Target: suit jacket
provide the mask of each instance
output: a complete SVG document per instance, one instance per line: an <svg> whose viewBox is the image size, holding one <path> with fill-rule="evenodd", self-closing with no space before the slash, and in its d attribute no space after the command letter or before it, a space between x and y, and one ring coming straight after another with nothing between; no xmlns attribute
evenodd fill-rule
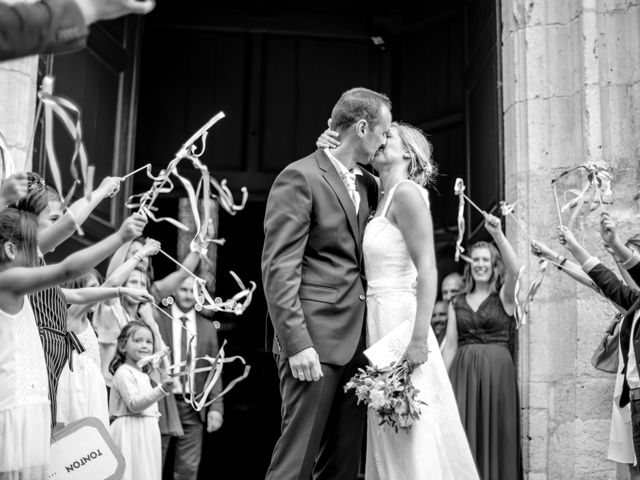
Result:
<svg viewBox="0 0 640 480"><path fill-rule="evenodd" d="M362 237L368 218L377 205L378 189L375 177L363 170L363 175L357 175L356 186L361 198L358 215L340 176L324 151L318 150L312 154L287 166L276 178L268 197L264 223L265 240L262 255L262 279L270 317L275 333L272 349L284 359L308 347L315 347L322 363L344 365L354 356L362 335L364 323L366 283L362 255Z"/></svg>
<svg viewBox="0 0 640 480"><path fill-rule="evenodd" d="M50 0L43 3L22 3L14 5L0 4L0 61L31 55L43 53L57 53L79 49L85 47L88 30L81 12L74 0Z"/></svg>
<svg viewBox="0 0 640 480"><path fill-rule="evenodd" d="M208 355L212 357L216 356L219 350L219 346L217 332L211 321L208 320L196 312L196 330L197 334L196 355L201 356ZM173 329L172 320L168 317L157 312L155 318L157 323L163 340L168 347L172 349L173 343ZM206 409L200 410L200 417L203 422L206 422L206 413L210 410L214 410L223 413L223 404L222 397L214 402ZM202 392L207 377L209 372L201 372L195 374L194 384L197 392ZM213 397L222 391L222 381L219 380L210 393L210 397ZM208 366L208 362L196 362L196 368ZM164 310L170 314L172 309L166 307ZM172 363L176 361L170 353Z"/></svg>
<svg viewBox="0 0 640 480"><path fill-rule="evenodd" d="M589 273L589 275L603 292L606 297L627 311L622 321L620 328L620 347L624 363L622 373L626 374L627 365L629 356L629 344L632 324L635 314L640 308L640 292L626 285L610 270L599 262ZM634 333L633 344L636 355L636 363L640 373L640 325L637 325ZM625 374L622 393L620 400L620 406L623 407L629 403L629 387L627 383ZM640 283L640 263L627 270L634 281Z"/></svg>

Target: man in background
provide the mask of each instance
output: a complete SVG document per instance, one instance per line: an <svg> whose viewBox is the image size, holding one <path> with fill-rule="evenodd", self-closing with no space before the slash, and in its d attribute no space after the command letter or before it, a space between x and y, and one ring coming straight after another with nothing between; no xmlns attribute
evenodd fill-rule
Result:
<svg viewBox="0 0 640 480"><path fill-rule="evenodd" d="M464 285L464 280L461 274L454 272L446 276L443 280L441 284L441 294L442 300L447 303L456 295L462 292Z"/></svg>
<svg viewBox="0 0 640 480"><path fill-rule="evenodd" d="M445 337L446 331L448 312L448 303L443 300L438 300L435 304L433 310L431 321L431 326L441 348L442 348L442 344Z"/></svg>
<svg viewBox="0 0 640 480"><path fill-rule="evenodd" d="M194 358L208 355L213 358L217 355L219 348L217 333L213 323L195 311L195 299L192 290L194 279L188 276L178 288L174 295L175 303L166 310L176 321L163 314L155 315L163 341L171 350L171 364L191 361L192 368L197 367L208 366L208 364L195 365ZM203 428L205 424L208 432L217 431L223 424L223 408L222 399L216 400L213 404L199 412L195 411L183 396L183 387L187 394L202 392L209 372L195 373L192 383L196 392L188 392L189 384L183 386L181 382L185 382L185 377L179 377L173 390L184 435L180 437L167 435L162 435L163 464L169 448L175 450L173 478L177 480L196 480L201 457L203 434ZM221 381L217 381L209 397L215 397L222 389ZM192 352L187 355L189 346Z"/></svg>

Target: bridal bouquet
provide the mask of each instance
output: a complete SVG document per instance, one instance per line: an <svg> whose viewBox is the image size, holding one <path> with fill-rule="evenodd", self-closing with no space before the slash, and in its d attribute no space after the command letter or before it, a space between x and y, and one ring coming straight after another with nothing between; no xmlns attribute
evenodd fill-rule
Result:
<svg viewBox="0 0 640 480"><path fill-rule="evenodd" d="M394 429L397 433L399 429L409 432L413 424L420 418L420 406L428 404L418 399L419 390L412 383L407 361L404 360L383 368L368 366L364 369L359 369L359 373L353 376L344 388L346 392L353 389L358 400L358 404L362 402L375 412L380 418L380 425L387 425Z"/></svg>

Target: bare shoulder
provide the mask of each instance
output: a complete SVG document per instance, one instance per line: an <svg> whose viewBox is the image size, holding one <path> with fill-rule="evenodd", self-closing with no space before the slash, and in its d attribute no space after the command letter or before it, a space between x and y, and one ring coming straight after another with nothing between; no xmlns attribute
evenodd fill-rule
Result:
<svg viewBox="0 0 640 480"><path fill-rule="evenodd" d="M394 196L394 200L399 207L406 208L413 210L428 210L428 206L425 200L423 191L424 189L415 183L407 181L403 181L397 185Z"/></svg>

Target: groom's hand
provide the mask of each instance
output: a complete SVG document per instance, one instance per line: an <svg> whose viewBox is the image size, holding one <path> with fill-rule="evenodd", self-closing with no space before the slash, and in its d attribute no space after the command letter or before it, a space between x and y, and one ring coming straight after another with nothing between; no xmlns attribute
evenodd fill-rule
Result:
<svg viewBox="0 0 640 480"><path fill-rule="evenodd" d="M318 355L313 347L309 347L289 357L289 363L293 377L301 381L317 381L323 375Z"/></svg>

